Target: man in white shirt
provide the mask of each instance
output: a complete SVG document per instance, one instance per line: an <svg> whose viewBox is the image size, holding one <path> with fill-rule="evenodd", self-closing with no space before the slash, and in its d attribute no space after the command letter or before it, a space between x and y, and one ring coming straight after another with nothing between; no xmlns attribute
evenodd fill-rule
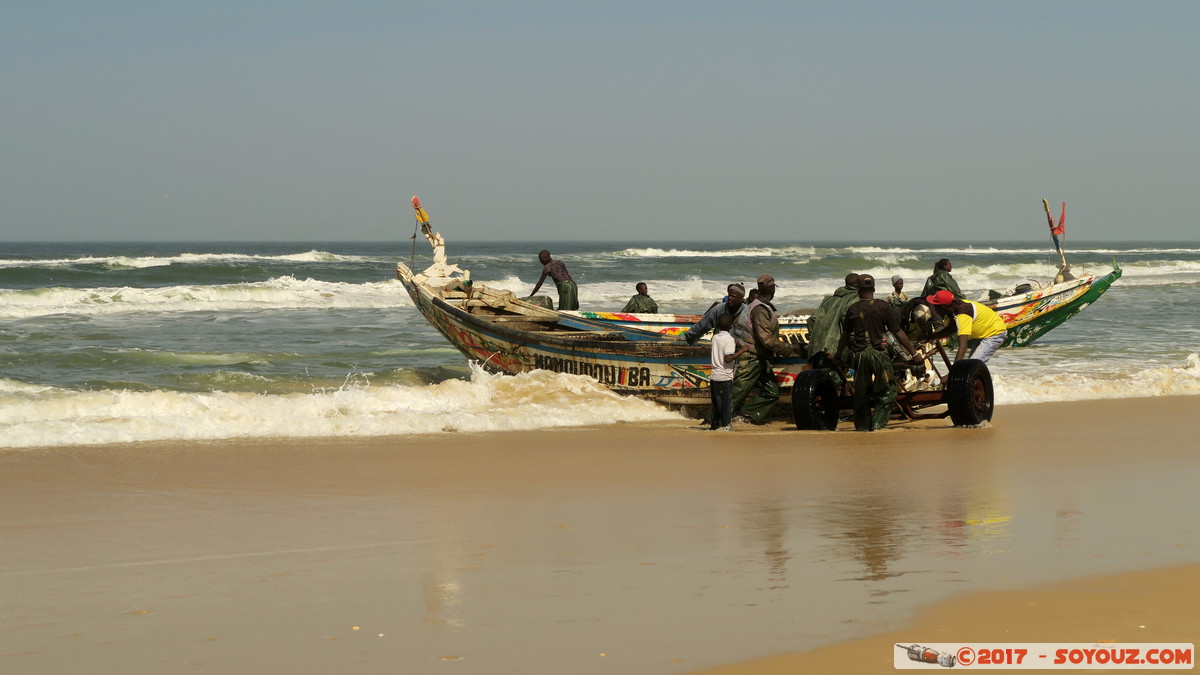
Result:
<svg viewBox="0 0 1200 675"><path fill-rule="evenodd" d="M739 350L733 337L729 331L733 324L733 317L723 312L717 317L715 331L711 341L711 360L710 393L712 408L709 417L711 430L731 431L732 401L734 371L737 358L749 350L749 345L743 345Z"/></svg>

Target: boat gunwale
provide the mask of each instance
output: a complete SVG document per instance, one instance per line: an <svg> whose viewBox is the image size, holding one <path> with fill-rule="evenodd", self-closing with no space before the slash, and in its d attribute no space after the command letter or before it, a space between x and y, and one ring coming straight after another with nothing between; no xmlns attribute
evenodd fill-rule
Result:
<svg viewBox="0 0 1200 675"><path fill-rule="evenodd" d="M461 325L517 343L528 343L542 344L568 350L597 352L597 356L604 354L668 359L693 358L688 352L695 352L694 358L701 362L707 362L710 354L705 346L689 345L679 339L605 340L591 340L569 337L560 337L549 331L528 331L493 322L455 306L437 295L426 285L415 281L410 273L407 279L401 276L401 282L412 291L423 293L430 305ZM602 324L594 326L597 332L614 333L614 326ZM680 350L679 355L653 354L656 349ZM571 320L593 325L596 320L578 318L570 315ZM651 337L658 334L638 329L630 329Z"/></svg>

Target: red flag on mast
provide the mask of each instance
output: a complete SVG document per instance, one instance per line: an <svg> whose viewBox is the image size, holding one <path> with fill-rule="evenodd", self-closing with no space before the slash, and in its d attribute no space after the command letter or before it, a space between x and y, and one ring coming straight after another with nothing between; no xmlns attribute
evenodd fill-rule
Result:
<svg viewBox="0 0 1200 675"><path fill-rule="evenodd" d="M1064 201L1062 204L1062 210L1058 224L1052 227L1051 230L1052 235L1059 236L1064 236L1065 230L1065 209L1066 205Z"/></svg>

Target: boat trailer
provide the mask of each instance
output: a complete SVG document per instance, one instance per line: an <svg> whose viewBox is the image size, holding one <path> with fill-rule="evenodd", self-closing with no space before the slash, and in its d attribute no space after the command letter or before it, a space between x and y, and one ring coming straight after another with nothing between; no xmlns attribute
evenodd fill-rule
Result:
<svg viewBox="0 0 1200 675"><path fill-rule="evenodd" d="M891 418L917 420L950 418L955 426L979 426L991 420L994 408L994 395L991 375L985 363L976 359L965 359L952 363L943 346L935 341L919 343L917 356L910 360L893 356L893 366L899 391ZM803 430L835 430L843 411L853 410L853 377L832 368L811 368L798 374L792 389L791 406L796 428ZM943 405L947 407L933 413L926 410Z"/></svg>

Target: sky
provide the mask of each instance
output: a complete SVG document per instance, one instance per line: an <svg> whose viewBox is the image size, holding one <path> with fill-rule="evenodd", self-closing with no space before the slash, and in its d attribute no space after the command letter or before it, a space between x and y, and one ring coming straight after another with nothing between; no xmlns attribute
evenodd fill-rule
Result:
<svg viewBox="0 0 1200 675"><path fill-rule="evenodd" d="M1196 68L1200 60L1200 2L1013 1L751 2L662 1L362 2L257 1L160 2L8 0L0 12L0 235L1 240L390 240L412 234L411 196L419 194L437 229L458 240L811 241L1028 241L1047 236L1041 198L1068 203L1067 234L1075 240L1195 241L1200 105Z"/></svg>

